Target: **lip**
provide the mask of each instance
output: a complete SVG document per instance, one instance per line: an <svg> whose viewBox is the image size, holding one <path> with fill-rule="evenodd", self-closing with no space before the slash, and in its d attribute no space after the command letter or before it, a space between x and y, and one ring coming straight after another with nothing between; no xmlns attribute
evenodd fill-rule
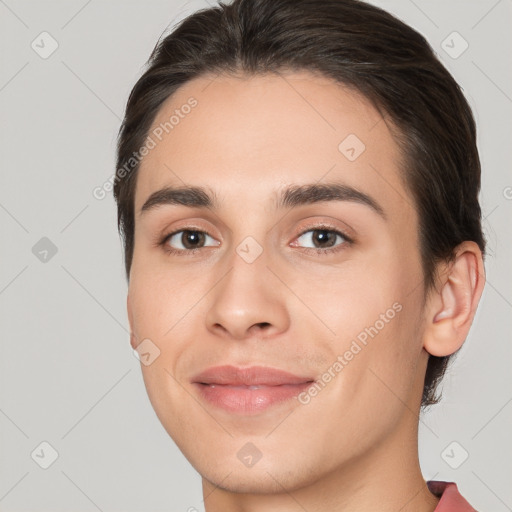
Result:
<svg viewBox="0 0 512 512"><path fill-rule="evenodd" d="M230 365L211 367L192 378L193 382L208 384L213 384L239 386L263 385L268 386L275 386L287 384L301 384L315 379L309 376L298 376L286 371L270 367L258 366L254 366L243 368L237 367Z"/></svg>
<svg viewBox="0 0 512 512"><path fill-rule="evenodd" d="M228 365L209 368L193 377L192 382L202 399L229 412L247 415L257 414L272 406L289 400L295 397L308 387L314 382L314 378L310 376L299 376L286 371L270 367L256 366L242 368Z"/></svg>

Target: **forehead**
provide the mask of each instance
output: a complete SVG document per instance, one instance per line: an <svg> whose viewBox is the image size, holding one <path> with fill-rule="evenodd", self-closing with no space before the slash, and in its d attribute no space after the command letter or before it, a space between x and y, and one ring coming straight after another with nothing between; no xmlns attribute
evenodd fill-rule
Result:
<svg viewBox="0 0 512 512"><path fill-rule="evenodd" d="M136 215L149 195L166 186L196 185L212 190L219 199L243 208L248 197L265 204L275 203L278 189L285 184L299 185L313 182L338 181L376 197L388 212L403 215L403 209L411 209L412 202L400 176L401 154L386 121L365 97L325 77L307 72L296 72L287 74L202 76L187 83L163 103L148 134L154 146L142 160L137 181L135 200Z"/></svg>

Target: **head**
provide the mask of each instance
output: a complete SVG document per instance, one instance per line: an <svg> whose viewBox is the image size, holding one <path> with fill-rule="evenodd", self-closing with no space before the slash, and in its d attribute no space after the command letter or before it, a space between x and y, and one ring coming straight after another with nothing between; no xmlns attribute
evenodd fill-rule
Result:
<svg viewBox="0 0 512 512"><path fill-rule="evenodd" d="M199 471L213 478L222 453L236 454L251 438L268 462L267 471L277 470L272 450L296 449L304 431L317 425L319 446L312 446L303 474L315 472L321 456L325 467L334 467L343 452L347 464L412 422L409 411L438 401L437 387L450 359L466 338L483 286L483 255L485 248L479 203L480 171L473 114L459 87L421 35L385 11L357 0L235 0L191 15L156 45L144 73L130 94L119 137L114 195L117 201L119 226L124 240L132 347L149 338L161 355L142 370L150 398L163 425ZM287 405L248 419L216 411L211 414L194 398L191 377L211 365L269 365L315 377L318 392L303 394L301 406ZM322 439L334 439L343 430L343 437L321 450ZM220 438L210 461L203 452ZM363 432L367 441L354 448L353 440ZM329 414L320 427L315 423L322 413Z"/></svg>

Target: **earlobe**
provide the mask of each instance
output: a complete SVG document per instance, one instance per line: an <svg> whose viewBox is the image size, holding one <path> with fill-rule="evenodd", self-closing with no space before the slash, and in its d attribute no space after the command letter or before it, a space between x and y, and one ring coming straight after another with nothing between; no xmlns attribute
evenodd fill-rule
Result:
<svg viewBox="0 0 512 512"><path fill-rule="evenodd" d="M427 308L426 326L424 336L424 348L429 354L440 357L451 355L461 347L469 332L485 283L485 277L481 250L475 242L465 241L457 247L454 260L448 265L440 277L438 290L432 292Z"/></svg>

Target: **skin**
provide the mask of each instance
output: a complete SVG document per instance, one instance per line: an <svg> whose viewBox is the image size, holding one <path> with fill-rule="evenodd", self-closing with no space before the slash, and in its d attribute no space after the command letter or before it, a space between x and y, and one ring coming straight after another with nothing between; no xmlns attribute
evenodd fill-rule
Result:
<svg viewBox="0 0 512 512"><path fill-rule="evenodd" d="M149 338L161 352L149 366L141 365L148 396L161 423L202 478L206 512L227 511L433 511L439 500L427 490L418 462L418 416L428 354L445 355L457 351L467 336L484 284L482 257L477 245L468 241L457 248L454 263L440 265L438 283L425 302L418 239L418 218L411 195L400 176L401 155L386 122L365 98L327 79L304 71L278 75L200 77L184 85L162 105L152 128L164 122L192 96L199 102L143 159L137 180L134 258L129 279L128 304L132 348ZM223 364L272 366L300 375L313 375L317 380L349 349L356 336L376 322L395 303L402 308L307 405L294 399L249 417L232 414L200 400L190 379L205 368ZM364 204L353 201L328 201L276 211L276 197L285 185L341 182L369 195L383 208L385 218ZM218 210L167 204L140 212L151 193L168 186L203 185L215 191L219 202ZM200 230L208 233L196 254L187 256L181 232L166 244L183 253L170 255L159 242L169 233L182 229ZM350 162L337 146L350 134L355 134L367 147L356 160ZM263 251L251 264L237 254L237 246L250 235ZM352 237L353 244L338 236L332 243L318 242L315 229L325 224ZM262 453L259 461L249 468L237 457L238 451L249 441ZM332 249L321 256L313 248Z"/></svg>

